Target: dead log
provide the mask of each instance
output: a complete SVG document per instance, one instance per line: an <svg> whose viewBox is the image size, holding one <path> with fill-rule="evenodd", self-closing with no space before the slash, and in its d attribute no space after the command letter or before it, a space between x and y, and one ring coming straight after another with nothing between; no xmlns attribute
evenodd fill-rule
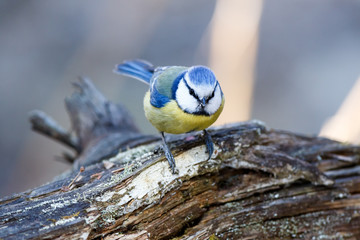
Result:
<svg viewBox="0 0 360 240"><path fill-rule="evenodd" d="M101 239L252 239L273 238L360 239L360 147L313 136L306 136L268 128L258 121L253 121L212 128L210 132L215 143L214 156L208 161L202 137L199 133L194 133L172 136L169 141L179 170L178 174L171 174L167 162L159 148L161 142L158 137L142 135L136 128L127 112L121 106L108 102L89 81L83 80L76 85L79 91L65 101L76 135L70 134L45 115L35 112L31 118L34 129L65 144L74 150L74 156L66 155L68 160L75 163L73 171L60 176L52 182L28 191L0 199L0 239Z"/></svg>

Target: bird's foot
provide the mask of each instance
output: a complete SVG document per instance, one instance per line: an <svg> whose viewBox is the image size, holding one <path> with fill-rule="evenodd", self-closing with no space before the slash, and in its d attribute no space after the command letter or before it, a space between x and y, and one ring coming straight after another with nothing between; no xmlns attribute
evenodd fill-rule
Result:
<svg viewBox="0 0 360 240"><path fill-rule="evenodd" d="M204 129L203 131L204 135L205 142L207 149L207 151L209 155L208 160L210 159L214 151L214 145L210 134Z"/></svg>
<svg viewBox="0 0 360 240"><path fill-rule="evenodd" d="M174 158L169 148L165 139L164 133L162 131L161 134L163 142L163 146L162 147L166 158L169 164L169 166L171 170L172 174L176 174L178 173L178 169L176 167Z"/></svg>

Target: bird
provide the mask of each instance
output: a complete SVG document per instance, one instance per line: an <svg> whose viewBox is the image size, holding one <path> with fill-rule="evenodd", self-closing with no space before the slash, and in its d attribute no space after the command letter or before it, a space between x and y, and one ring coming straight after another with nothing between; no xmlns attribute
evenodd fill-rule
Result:
<svg viewBox="0 0 360 240"><path fill-rule="evenodd" d="M199 65L189 67L181 66L166 66L154 67L150 62L139 59L127 60L122 63L115 66L114 72L123 75L137 79L149 85L149 89L145 94L143 102L145 115L149 122L160 132L162 140L162 148L172 173L174 174L178 173L173 155L167 143L164 133L179 134L197 131L203 131L203 135L205 142L209 160L213 154L214 148L213 142L211 136L206 129L216 121L223 109L225 101L224 95L219 83L211 69L205 66Z"/></svg>

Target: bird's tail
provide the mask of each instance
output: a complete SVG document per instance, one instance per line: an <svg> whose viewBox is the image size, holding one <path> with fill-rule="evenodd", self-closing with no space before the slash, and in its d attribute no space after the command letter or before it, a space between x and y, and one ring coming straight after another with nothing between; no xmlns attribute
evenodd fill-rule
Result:
<svg viewBox="0 0 360 240"><path fill-rule="evenodd" d="M135 78L144 82L148 84L150 83L150 80L154 72L154 66L150 63L144 60L132 60L128 61L125 61L121 64L116 65L114 72L120 74L129 76Z"/></svg>

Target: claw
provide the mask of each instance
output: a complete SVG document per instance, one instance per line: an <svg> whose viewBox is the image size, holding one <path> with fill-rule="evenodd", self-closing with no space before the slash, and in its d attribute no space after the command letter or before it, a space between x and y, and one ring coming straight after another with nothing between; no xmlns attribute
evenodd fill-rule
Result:
<svg viewBox="0 0 360 240"><path fill-rule="evenodd" d="M210 159L213 153L214 149L214 147L212 139L210 134L204 129L203 132L204 134L204 138L207 149L207 151L209 154L208 160Z"/></svg>
<svg viewBox="0 0 360 240"><path fill-rule="evenodd" d="M162 131L161 134L163 142L163 147L162 147L170 167L172 174L174 174L178 173L178 170L176 168L175 161L173 156L169 148L165 139L164 133Z"/></svg>

